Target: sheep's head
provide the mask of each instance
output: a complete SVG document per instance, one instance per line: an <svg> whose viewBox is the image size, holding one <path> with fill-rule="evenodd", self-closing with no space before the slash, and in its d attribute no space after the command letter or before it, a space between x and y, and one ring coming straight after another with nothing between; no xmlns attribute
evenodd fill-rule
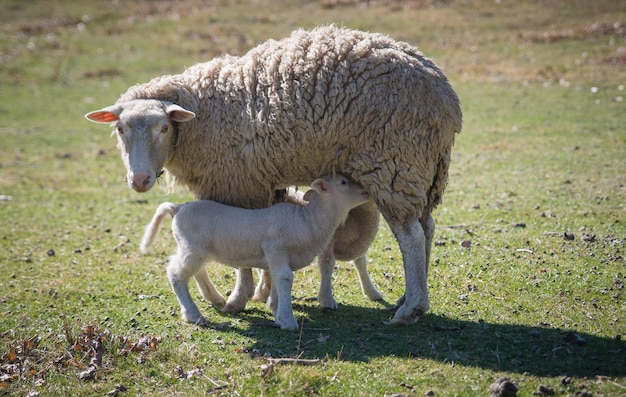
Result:
<svg viewBox="0 0 626 397"><path fill-rule="evenodd" d="M191 120L195 117L194 113L170 102L150 99L140 99L120 103L86 114L88 120L99 123L110 124L114 129L114 134L118 139L118 147L127 170L127 180L129 187L138 192L146 192L152 187L169 157L176 141L176 132L173 122L186 122Z"/></svg>

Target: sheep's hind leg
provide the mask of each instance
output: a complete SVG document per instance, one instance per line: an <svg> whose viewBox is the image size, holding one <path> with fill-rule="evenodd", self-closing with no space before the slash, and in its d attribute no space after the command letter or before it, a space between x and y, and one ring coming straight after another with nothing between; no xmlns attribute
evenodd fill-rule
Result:
<svg viewBox="0 0 626 397"><path fill-rule="evenodd" d="M357 271L362 292L366 296L371 300L374 301L382 300L382 296L376 288L372 282L367 271L366 256L362 254L362 256L354 260L354 265Z"/></svg>
<svg viewBox="0 0 626 397"><path fill-rule="evenodd" d="M225 304L225 300L221 293L217 289L210 279L205 269L201 268L194 276L198 288L205 300L210 301L214 305L221 306Z"/></svg>
<svg viewBox="0 0 626 397"><path fill-rule="evenodd" d="M246 303L251 297L254 289L254 283L251 268L239 268L235 271L237 276L235 288L228 298L226 304L222 309L223 312L236 313L243 311L245 309Z"/></svg>
<svg viewBox="0 0 626 397"><path fill-rule="evenodd" d="M253 295L252 300L256 302L267 302L270 294L271 284L271 277L269 271L265 270L258 270L259 280L256 287Z"/></svg>
<svg viewBox="0 0 626 397"><path fill-rule="evenodd" d="M392 231L399 245L402 254L405 273L405 295L399 299L396 305L399 305L394 317L390 323L397 325L407 325L416 322L419 317L429 310L429 300L427 286L427 248L426 250L427 237L422 225L417 220L412 223L401 224L397 222L389 222Z"/></svg>
<svg viewBox="0 0 626 397"><path fill-rule="evenodd" d="M432 245L432 242L434 238L435 230L436 226L434 220L429 212L425 212L423 218L419 221L424 229L425 238L426 260L426 273L427 277L429 268ZM395 312L405 301L405 297L403 294L396 302L394 306L389 309Z"/></svg>
<svg viewBox="0 0 626 397"><path fill-rule="evenodd" d="M200 312L197 306L193 301L188 288L189 278L200 270L203 271L203 258L191 255L173 255L170 260L166 270L169 281L181 307L181 315L183 319L189 322L205 326L207 322Z"/></svg>

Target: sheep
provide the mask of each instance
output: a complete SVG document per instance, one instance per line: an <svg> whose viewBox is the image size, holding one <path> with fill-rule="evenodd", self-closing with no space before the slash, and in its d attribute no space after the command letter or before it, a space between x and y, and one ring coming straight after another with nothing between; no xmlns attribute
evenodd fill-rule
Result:
<svg viewBox="0 0 626 397"><path fill-rule="evenodd" d="M146 252L156 235L164 214L168 213L173 217L172 228L177 244L176 254L171 257L167 269L167 276L179 301L183 320L206 326L207 322L193 302L188 290L189 278L198 273L207 274L200 269L209 261L216 261L236 267L256 267L268 269L273 281L268 303L274 314L276 323L281 329L294 330L299 328L291 307L291 291L294 271L309 265L313 259L330 241L336 228L344 221L351 209L368 201L370 196L365 189L340 174L324 179L317 179L310 185L314 192L307 205L303 206L286 203L280 203L264 209L246 209L228 206L209 200L202 200L180 205L165 202L158 207L152 220L146 229L141 245L142 252ZM213 290L202 291L210 298L216 291L213 285Z"/></svg>
<svg viewBox="0 0 626 397"><path fill-rule="evenodd" d="M381 34L358 31L330 25L310 30L296 30L286 39L265 41L241 57L222 57L190 67L180 74L157 77L147 83L131 87L111 106L86 114L89 120L113 125L127 173L128 186L138 192L149 191L164 167L174 183L187 186L196 198L213 200L245 208L262 208L271 205L277 192L291 185L302 185L320 175L341 172L367 189L390 228L401 250L405 277L405 293L396 302L392 324L402 325L415 323L430 307L427 284L428 265L435 228L432 212L441 201L447 183L452 147L462 125L462 114L458 97L444 74L433 62L412 46ZM238 272L238 285L251 284L251 272Z"/></svg>
<svg viewBox="0 0 626 397"><path fill-rule="evenodd" d="M366 204L353 208L346 220L341 226L341 233L335 233L331 241L319 255L317 261L321 276L318 300L320 307L324 310L338 310L338 305L333 296L331 280L335 265L335 260L348 261L353 261L358 275L361 289L363 294L373 301L381 300L382 296L372 282L368 274L365 253L374 239L378 230L379 222L379 214L374 203L370 200ZM313 191L308 191L306 195L301 191L288 187L285 201L303 206L306 205L309 196ZM255 301L265 301L269 292L270 279L260 281L253 297Z"/></svg>

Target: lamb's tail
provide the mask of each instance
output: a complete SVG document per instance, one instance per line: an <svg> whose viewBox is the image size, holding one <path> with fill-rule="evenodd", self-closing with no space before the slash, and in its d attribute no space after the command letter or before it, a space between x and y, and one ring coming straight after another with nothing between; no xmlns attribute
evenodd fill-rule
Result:
<svg viewBox="0 0 626 397"><path fill-rule="evenodd" d="M152 219L146 228L140 245L140 253L145 254L149 253L149 248L155 239L163 219L168 214L173 217L174 217L181 207L181 205L168 202L164 202L158 206Z"/></svg>

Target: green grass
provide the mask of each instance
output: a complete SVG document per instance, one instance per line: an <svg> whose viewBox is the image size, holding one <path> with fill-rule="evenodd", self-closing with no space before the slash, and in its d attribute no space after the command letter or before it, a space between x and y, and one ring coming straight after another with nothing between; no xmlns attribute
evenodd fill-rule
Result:
<svg viewBox="0 0 626 397"><path fill-rule="evenodd" d="M626 282L626 205L625 54L626 6L614 1L578 2L575 7L562 2L401 2L363 6L347 0L329 8L326 2L156 2L22 2L6 0L0 18L0 195L12 197L0 202L0 395L103 395L123 385L118 395L389 395L484 396L499 377L508 376L519 388L518 395L530 396L542 385L552 387L557 395L617 396L626 393L626 306L623 286ZM227 315L201 302L201 309L212 325L204 329L182 322L163 269L175 243L164 229L152 255L140 256L137 247L144 227L159 202L191 199L183 188L167 195L164 183L142 196L129 190L124 182L124 169L108 130L83 120L84 113L112 103L128 86L224 53L241 54L262 40L286 36L292 29L329 23L382 32L415 44L444 68L463 102L464 128L455 145L448 190L435 216L438 227L429 278L432 310L411 327L397 328L383 325L392 315L385 309L405 290L401 256L386 224L369 251L371 275L387 302L370 302L361 295L353 266L340 262L333 277L339 312L322 313L316 305L318 270L313 266L296 274L293 295L295 313L304 326L301 332L290 333L273 328L271 312L261 304L251 303L243 314ZM223 293L234 287L234 272L225 267L209 270ZM103 344L102 364L91 379L78 379L92 360L91 346ZM309 366L270 362L270 357L320 360ZM591 27L600 22L623 27L599 31Z"/></svg>

